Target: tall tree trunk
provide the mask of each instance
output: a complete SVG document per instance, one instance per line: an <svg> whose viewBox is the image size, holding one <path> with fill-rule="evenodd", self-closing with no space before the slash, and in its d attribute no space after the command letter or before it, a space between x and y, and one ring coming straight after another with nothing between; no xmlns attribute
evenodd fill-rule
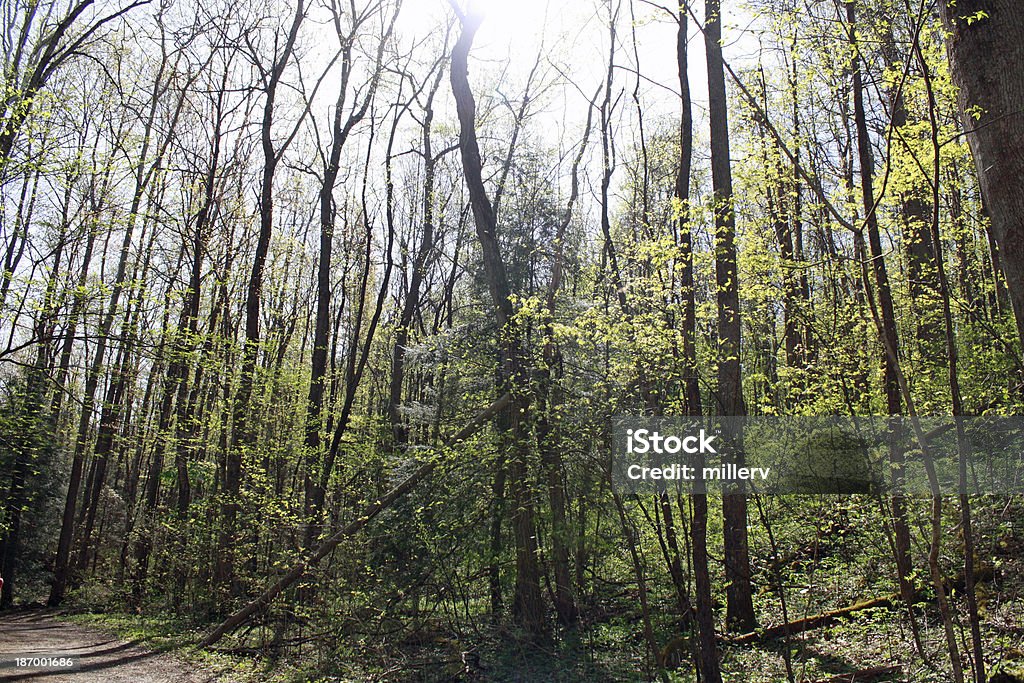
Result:
<svg viewBox="0 0 1024 683"><path fill-rule="evenodd" d="M225 72L215 106L211 157L204 182L200 209L196 215L193 231L192 254L188 285L183 300L176 329L169 345L170 358L165 378L158 417L157 438L145 488L143 521L151 521L158 501L160 481L165 450L174 446L179 518L183 519L187 511L190 487L187 459L181 438L186 428L184 416L189 393L186 381L191 363L190 353L198 327L202 267L215 196L214 195L220 162L222 140L223 110L227 74ZM136 601L140 599L148 570L149 558L152 547L152 534L143 532L135 545L136 566L134 579L133 596ZM173 437L170 433L173 411L176 406L177 420Z"/></svg>
<svg viewBox="0 0 1024 683"><path fill-rule="evenodd" d="M299 28L305 16L305 0L297 0L294 15L281 54L275 54L269 72L264 73L264 103L260 133L263 162L259 200L259 232L245 299L245 336L238 389L233 400L231 438L223 460L220 474L223 486L219 535L214 580L219 589L234 594L239 590L235 575L235 526L241 503L240 496L244 452L256 444L257 431L249 419L260 343L260 314L264 272L274 225L274 180L277 168L287 146L287 141L278 149L274 144L273 131L277 90L284 71L292 55Z"/></svg>
<svg viewBox="0 0 1024 683"><path fill-rule="evenodd" d="M681 97L681 108L679 134L680 156L675 185L675 196L679 203L677 230L679 236L680 284L682 303L682 321L684 380L684 413L692 417L702 417L703 411L696 357L696 315L692 225L690 219L690 193L693 147L693 121L691 93L688 72L688 8L680 6L677 18L678 25L676 45L677 66ZM712 599L707 536L708 510L705 492L696 491L691 497L692 510L690 524L692 561L695 589L695 619L698 631L697 659L699 673L704 683L721 683Z"/></svg>
<svg viewBox="0 0 1024 683"><path fill-rule="evenodd" d="M133 373L134 340L137 336L138 319L144 297L136 296L133 304L129 302L120 324L121 338L116 361L111 371L106 391L104 395L89 479L84 495L83 505L79 520L80 532L76 571L80 575L84 573L89 561L91 543L103 489L106 484L108 466L124 424L130 417L127 413L130 403L127 399ZM130 278L130 282L147 282L150 263L157 231L155 225L143 249L141 272L138 266L134 267ZM150 204L157 203L151 198Z"/></svg>
<svg viewBox="0 0 1024 683"><path fill-rule="evenodd" d="M687 415L699 417L703 413L696 357L696 299L693 252L693 235L690 208L690 195L693 149L693 121L691 91L688 74L688 8L680 7L677 19L678 25L676 47L677 66L681 97L679 136L680 156L675 182L674 193L678 203L677 232L679 237L680 279L680 290L682 301L683 360L684 368L684 410Z"/></svg>
<svg viewBox="0 0 1024 683"><path fill-rule="evenodd" d="M497 237L495 215L483 182L481 157L475 129L475 102L468 77L468 54L483 17L473 14L461 16L462 32L452 52L450 75L460 126L460 152L478 239L481 248L488 287L496 314L501 358L500 378L503 390L512 392L512 401L499 417L499 426L504 432L505 448L510 455L508 477L512 485L512 521L516 552L516 584L513 602L513 616L522 628L531 635L540 635L546 628L540 585L540 573L534 524L534 510L529 488L527 426L529 399L528 377L516 323L507 273Z"/></svg>
<svg viewBox="0 0 1024 683"><path fill-rule="evenodd" d="M938 282L938 294L942 304L941 308L947 359L947 375L951 401L951 410L955 423L958 452L958 483L961 512L961 532L964 542L964 579L971 633L971 645L975 683L986 683L985 666L979 609L975 587L974 556L975 551L970 500L968 493L968 460L970 456L970 447L963 419L965 414L959 380L959 358L951 306L952 295L945 267L940 230L940 215L939 211L941 167L941 144L939 140L940 127L937 114L937 105L930 70L919 42L915 42L915 54L922 72L927 92L932 154L930 242L933 249L933 260ZM959 659L958 651L951 645L950 656ZM955 675L958 662L953 662Z"/></svg>
<svg viewBox="0 0 1024 683"><path fill-rule="evenodd" d="M152 137L158 102L163 93L161 85L167 62L163 60L154 82L134 183L134 190L121 245L118 263L108 305L101 319L93 359L86 376L83 399L75 441L71 470L54 565L54 578L48 600L50 607L62 603L70 577L70 556L75 527L75 515L89 441L89 430L95 406L96 393L104 365L109 338L127 279L129 259L134 231L145 192L161 160L165 145L153 161L149 163L149 153L153 142Z"/></svg>
<svg viewBox="0 0 1024 683"><path fill-rule="evenodd" d="M892 295L882 248L875 203L873 182L874 166L865 112L863 78L856 32L856 12L854 4L851 0L846 5L849 39L854 49L852 65L854 112L860 181L870 262L876 288L882 339L883 388L888 415L899 415L902 411L896 363L900 354ZM904 454L898 435L894 434L890 440L889 457L892 466L891 475L894 493L892 500L895 555L901 597L909 609L916 591L910 578L912 569L910 536L906 510L907 504L902 492ZM915 639L917 628L914 623ZM914 622L912 613L909 618Z"/></svg>
<svg viewBox="0 0 1024 683"><path fill-rule="evenodd" d="M992 229L998 245L1020 342L1024 347L1024 135L1021 124L1024 108L1024 6L1019 0L941 0L938 4L944 27L948 33L947 47L953 79L959 89L961 119L968 132L967 138L977 168L983 195L992 220Z"/></svg>
<svg viewBox="0 0 1024 683"><path fill-rule="evenodd" d="M323 408L330 342L331 304L331 271L336 211L333 194L340 169L342 151L353 129L365 117L374 98L382 70L382 58L401 2L397 2L390 22L378 45L376 60L361 100L355 100L347 117L345 111L353 68L353 52L361 25L383 5L378 3L350 17L351 27L347 35L341 31L341 16L335 16L336 28L341 46L341 72L331 131L332 137L319 194L320 244L317 274L316 313L315 318L310 387L308 392L305 443L307 450L306 478L304 483L306 527L304 543L310 547L320 529L319 518L323 501L317 482L321 479L320 466L325 464L322 450Z"/></svg>
<svg viewBox="0 0 1024 683"><path fill-rule="evenodd" d="M395 113L385 153L385 191L386 243L384 247L384 267L373 309L370 313L364 336L363 322L372 269L373 224L371 224L366 192L369 181L369 168L373 137L372 130L364 162L361 213L365 231L363 261L354 327L349 345L344 378L345 389L339 414L334 424L330 443L318 472L313 475L312 486L307 485L306 509L314 521L313 530L307 529L307 539L311 541L318 534L319 517L325 505L327 489L354 409L358 390L368 362L388 294L394 263L393 252L396 231L394 221L394 186L392 180L393 148L404 106Z"/></svg>
<svg viewBox="0 0 1024 683"><path fill-rule="evenodd" d="M718 317L718 414L727 417L743 416L747 413L743 397L740 359L741 343L741 323L731 168L728 114L721 40L721 0L705 0L705 47L707 64L711 134L711 161L714 196L716 277ZM743 631L750 631L757 625L753 607L747 529L747 504L745 489L742 485L723 495L725 563L727 587L727 622L730 627ZM742 454L742 434L736 429L729 437L737 446L737 453Z"/></svg>

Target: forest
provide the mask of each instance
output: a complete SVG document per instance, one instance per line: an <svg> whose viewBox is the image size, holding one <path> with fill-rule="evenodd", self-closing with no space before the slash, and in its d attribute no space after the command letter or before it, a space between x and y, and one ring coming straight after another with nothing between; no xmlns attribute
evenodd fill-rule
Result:
<svg viewBox="0 0 1024 683"><path fill-rule="evenodd" d="M598 681L1011 683L1024 680L1024 466L1024 295L1024 3L1015 0L321 0L3 0L0 142L0 616L28 609L161 638L188 656L261 681ZM647 489L625 487L616 475L622 422L718 424L742 458L774 443L768 427L828 419L882 424L879 438L807 445L819 455L846 449L882 468L873 485L760 491L753 483L714 488L668 480ZM1009 457L1007 468L979 483L974 457Z"/></svg>

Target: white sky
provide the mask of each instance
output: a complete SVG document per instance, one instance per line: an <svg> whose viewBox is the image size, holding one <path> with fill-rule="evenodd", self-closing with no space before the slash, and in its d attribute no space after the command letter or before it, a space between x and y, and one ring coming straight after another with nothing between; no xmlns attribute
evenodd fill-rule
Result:
<svg viewBox="0 0 1024 683"><path fill-rule="evenodd" d="M470 63L471 76L477 81L483 71L503 69L508 62L508 76L515 82L524 79L541 49L549 61L557 64L589 94L603 78L608 54L607 3L603 0L471 0L484 10L486 18L477 35ZM678 111L678 101L672 93L678 91L675 48L676 26L666 13L635 0L637 50L641 70L646 80L642 80L640 89L645 111L655 115ZM448 0L405 0L399 27L400 33L422 35L448 20L452 13ZM725 11L726 58L736 63L757 50L757 42L752 33L739 30L750 23L750 14L727 1ZM692 19L690 23L690 83L696 107L700 111L707 99L703 40ZM619 25L617 65L635 68L628 0L623 0ZM637 76L620 69L616 76L617 87L632 91Z"/></svg>

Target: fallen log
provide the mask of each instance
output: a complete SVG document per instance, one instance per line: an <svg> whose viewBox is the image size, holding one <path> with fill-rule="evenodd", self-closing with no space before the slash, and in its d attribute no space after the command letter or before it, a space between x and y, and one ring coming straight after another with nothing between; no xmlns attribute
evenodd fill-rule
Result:
<svg viewBox="0 0 1024 683"><path fill-rule="evenodd" d="M733 644L745 644L781 638L798 634L827 626L842 618L847 617L864 610L883 607L890 608L898 599L899 595L893 594L856 603L847 607L799 619L786 623L733 637L726 642Z"/></svg>
<svg viewBox="0 0 1024 683"><path fill-rule="evenodd" d="M383 496L366 507L360 516L337 531L306 556L298 560L292 568L258 597L235 612L213 630L199 643L200 647L208 648L218 642L223 636L239 627L255 614L266 607L281 593L329 554L345 539L357 533L381 512L412 490L435 469L437 462L432 460L423 464L403 481ZM477 415L457 433L445 441L443 447L449 448L473 435L485 422L511 403L511 395L507 393Z"/></svg>
<svg viewBox="0 0 1024 683"><path fill-rule="evenodd" d="M875 667L842 674L826 678L807 682L810 683L870 683L884 677L900 674L902 670L898 664L893 666Z"/></svg>

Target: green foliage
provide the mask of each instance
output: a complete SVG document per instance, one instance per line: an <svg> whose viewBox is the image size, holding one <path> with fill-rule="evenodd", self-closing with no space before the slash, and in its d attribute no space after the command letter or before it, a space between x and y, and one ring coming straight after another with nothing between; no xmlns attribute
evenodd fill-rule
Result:
<svg viewBox="0 0 1024 683"><path fill-rule="evenodd" d="M851 91L853 57L863 66L874 207L894 305L901 368L920 414L948 415L951 401L935 245L946 269L962 398L968 413L1018 414L1024 405L1017 338L937 19L928 10L920 27L896 0L858 2L857 46L852 45L842 3L747 0L759 47L731 65L747 91L730 81L731 208L713 200L702 103L696 102L693 150L681 149L677 98L647 80L647 54L617 55L609 104L593 107L593 129L579 159L577 202L567 216L570 177L586 109L561 65L560 44L540 59L530 93L515 94L516 70L488 63L477 118L489 200L501 199L495 227L515 310L510 328L499 330L457 148L460 132L446 92L444 29L415 44L389 38L378 96L353 134L328 202L332 213L328 359L322 412L312 420L309 402L320 241L320 184L334 105L338 72L329 70L314 93L309 68L333 37L327 5L310 4L297 62L286 64L271 130L261 131L262 64L287 6L253 6L242 12L187 2L161 5L161 25L148 15L81 45L83 59L54 74L50 93L25 93L5 80L6 120L30 113L0 182L0 218L7 262L24 246L26 261L3 274L4 372L0 392L0 535L9 542L20 517L15 584L19 603L44 597L72 455L79 455L84 477L74 506L72 605L111 613L80 619L174 649L253 599L323 542L428 462L435 470L227 637L227 646L256 656L248 660L188 650L188 656L251 680L451 680L478 674L497 680L650 680L655 652L672 651L684 666L665 677L691 682L694 627L679 598L693 601L692 500L670 495L681 580L675 573L662 500L612 494L608 474L611 418L618 415L687 413L687 382L696 379L705 414L718 411L719 329L715 210L732 210L737 228L742 387L748 412L755 415L873 415L887 412L880 339L869 301L878 284L857 237L866 223ZM890 500L855 496L751 498L748 520L756 612L765 627L895 593ZM906 610L872 610L788 642L722 646L726 680L779 681L790 656L800 679L817 680L885 660L905 664L906 680L945 680L934 608L921 602L925 658L915 653ZM1020 646L1021 515L1017 501L976 500L979 563L991 563L1000 581L982 588L985 640L1008 671ZM258 303L259 343L242 341L260 212L253 198L263 172L262 136L279 146L294 125L294 143L275 166L273 230ZM515 590L526 559L538 565L546 633L540 643L516 624ZM507 347L520 353L514 387L520 415L498 414L462 443L440 447L504 390ZM710 498L709 530L713 619L721 632L726 598L721 500ZM915 586L928 598L929 500L909 500ZM555 619L556 564L564 559L580 621L566 628ZM379 36L360 33L343 63L357 81L371 65ZM634 2L634 29L675 29L675 19ZM956 577L963 538L942 537L941 570ZM579 48L607 28L604 3L571 40ZM434 187L424 189L428 88L440 84L429 113ZM689 151L694 161L687 201L676 196L676 170ZM404 337L398 335L418 261L421 292ZM239 401L246 358L255 358L249 401ZM330 453L323 510L310 506ZM85 545L83 516L96 499L97 527ZM943 529L959 529L956 504L946 504ZM419 260L430 207L433 242ZM534 517L525 535L514 523L525 509ZM965 631L963 595L951 596ZM232 457L241 460L241 478L229 480ZM980 12L962 19L971 26L991 19ZM104 405L110 388L123 385L114 405ZM198 292L188 271L198 254ZM484 673L464 672L476 656ZM404 374L392 387L397 354ZM507 427L522 419L516 443ZM359 31L379 24L372 11ZM108 353L96 361L100 333ZM612 198L599 207L602 182Z"/></svg>
<svg viewBox="0 0 1024 683"><path fill-rule="evenodd" d="M39 373L31 371L0 379L0 503L0 541L2 569L20 601L27 602L41 598L48 577L46 568L49 563L55 526L59 524L60 481L63 477L63 463L52 419L42 402L43 397Z"/></svg>

